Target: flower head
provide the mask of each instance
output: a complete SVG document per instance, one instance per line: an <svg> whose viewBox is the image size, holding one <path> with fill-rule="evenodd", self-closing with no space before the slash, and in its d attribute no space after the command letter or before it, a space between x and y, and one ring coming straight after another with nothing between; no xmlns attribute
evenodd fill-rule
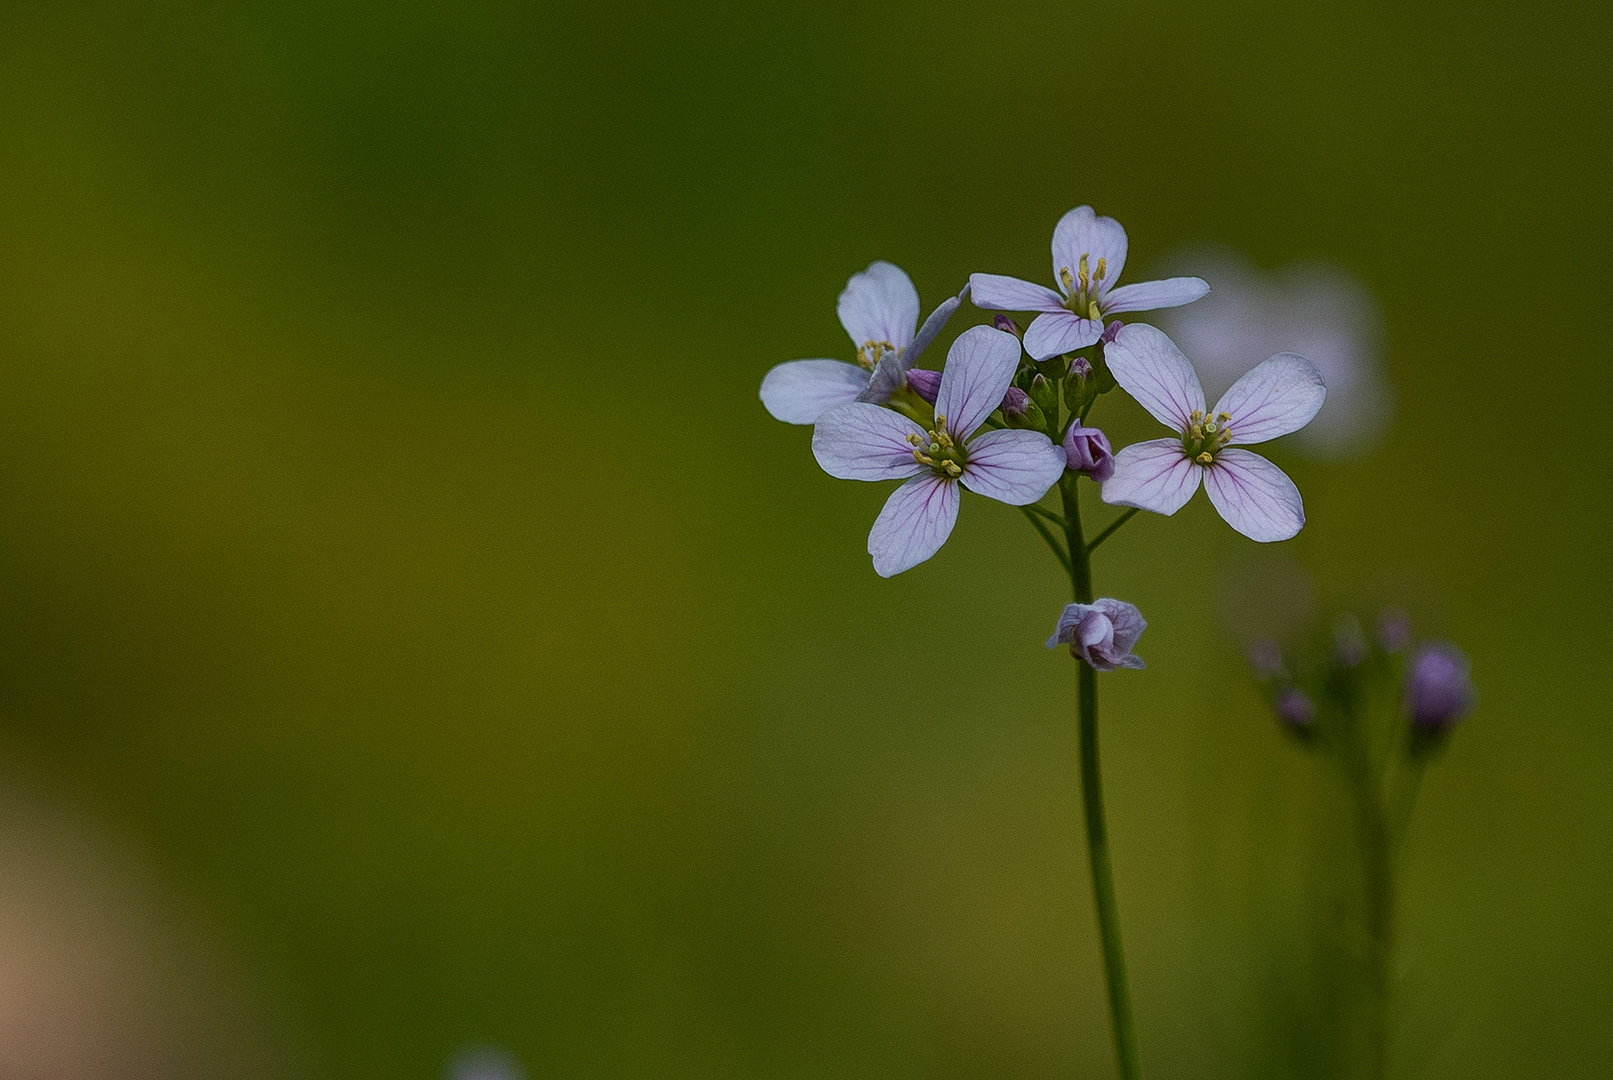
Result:
<svg viewBox="0 0 1613 1080"><path fill-rule="evenodd" d="M1090 206L1081 206L1065 214L1056 225L1052 241L1053 269L1059 292L1009 276L975 273L970 280L974 304L982 309L1041 312L1024 332L1024 346L1032 357L1039 360L1095 344L1104 333L1106 315L1185 305L1205 295L1210 288L1201 278L1185 277L1115 287L1127 257L1127 238L1124 229L1113 218L1097 216Z"/></svg>
<svg viewBox="0 0 1613 1080"><path fill-rule="evenodd" d="M1296 354L1277 354L1238 379L1212 410L1206 410L1204 393L1191 365L1164 333L1144 323L1124 326L1104 354L1115 380L1159 421L1178 430L1178 437L1130 444L1116 455L1114 472L1101 491L1104 501L1170 515L1184 506L1203 481L1214 507L1233 528L1256 541L1269 542L1292 538L1304 524L1303 503L1296 487L1286 474L1266 459L1237 446L1263 442L1302 428L1320 407L1327 391L1314 365Z"/></svg>
<svg viewBox="0 0 1613 1080"><path fill-rule="evenodd" d="M907 372L957 309L968 289L944 302L918 327L919 299L910 279L901 269L888 262L875 261L864 271L852 276L838 300L838 316L857 350L855 364L827 359L796 360L774 366L764 377L759 396L774 418L795 424L812 424L827 408L854 401L882 403L905 384Z"/></svg>
<svg viewBox="0 0 1613 1080"><path fill-rule="evenodd" d="M862 401L839 405L822 414L813 435L813 451L822 468L836 478L866 480L907 479L888 499L870 534L867 546L877 573L887 578L929 559L944 543L956 522L960 485L1013 506L1037 502L1065 471L1065 453L1039 431L1002 429L976 434L1003 399L1020 361L1020 343L1010 334L980 325L962 333L951 347L935 400L935 429L928 431L892 410Z"/></svg>
<svg viewBox="0 0 1613 1080"><path fill-rule="evenodd" d="M1410 659L1404 687L1405 708L1415 728L1427 734L1437 734L1447 730L1470 711L1476 701L1476 691L1470 679L1468 659L1459 648L1447 642L1431 642L1418 648Z"/></svg>
<svg viewBox="0 0 1613 1080"><path fill-rule="evenodd" d="M1102 598L1090 604L1070 603L1062 612L1053 635L1045 642L1049 649L1068 644L1073 657L1083 660L1097 671L1111 671L1119 668L1142 669L1145 665L1141 658L1132 655L1132 650L1147 625L1136 606L1116 599Z"/></svg>
<svg viewBox="0 0 1613 1080"><path fill-rule="evenodd" d="M1114 470L1114 460L1110 444L1105 434L1099 429L1082 425L1078 419L1070 424L1062 445L1067 457L1067 467L1074 472L1086 474L1099 483L1107 482Z"/></svg>

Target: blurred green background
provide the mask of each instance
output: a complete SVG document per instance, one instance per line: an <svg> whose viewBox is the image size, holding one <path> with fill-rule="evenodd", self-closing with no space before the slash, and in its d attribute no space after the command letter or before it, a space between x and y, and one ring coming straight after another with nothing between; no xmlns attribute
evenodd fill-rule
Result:
<svg viewBox="0 0 1613 1080"><path fill-rule="evenodd" d="M1272 451L1305 491L1310 525L1287 549L1338 603L1403 580L1424 624L1470 651L1483 701L1426 784L1404 862L1404 1076L1604 1076L1613 1050L1613 676L1609 578L1610 20L1605 5L804 5L524 6L473 3L45 4L13 0L0 16L0 758L7 784L126 849L236 981L262 1075L433 1077L466 1044L502 1045L534 1076L940 1077L1108 1075L1112 1063L1079 826L1070 661L1040 648L1065 595L1059 572L1016 512L968 499L955 537L934 561L889 582L874 577L862 545L885 491L828 479L810 459L808 432L767 418L755 388L773 362L848 353L833 302L849 274L882 257L910 271L928 308L977 269L1044 279L1052 222L1083 201L1127 225L1135 270L1185 242L1229 243L1265 266L1324 256L1357 270L1382 299L1397 417L1386 443L1355 464L1315 465ZM1175 519L1141 519L1097 559L1098 588L1145 610L1147 674L1105 678L1105 774L1144 1063L1156 1077L1330 1076L1338 1006L1325 937L1349 845L1332 779L1275 731L1216 615L1226 581L1252 550L1199 500ZM251 1073L224 1043L189 1066L197 1076ZM1114 405L1120 441L1151 434L1146 417Z"/></svg>

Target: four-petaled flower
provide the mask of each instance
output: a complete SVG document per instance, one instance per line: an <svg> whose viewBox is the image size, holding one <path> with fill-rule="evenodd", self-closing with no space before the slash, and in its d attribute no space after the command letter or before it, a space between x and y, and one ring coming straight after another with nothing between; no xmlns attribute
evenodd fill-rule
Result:
<svg viewBox="0 0 1613 1080"><path fill-rule="evenodd" d="M1103 334L1105 317L1115 314L1180 306L1200 298L1210 290L1208 284L1198 277L1180 277L1115 287L1127 255L1127 233L1115 219L1096 215L1091 206L1081 206L1065 214L1056 225L1052 241L1053 270L1060 292L1012 277L978 273L971 275L972 302L981 309L1041 312L1024 332L1024 349L1038 361L1095 344Z"/></svg>
<svg viewBox="0 0 1613 1080"><path fill-rule="evenodd" d="M982 325L961 333L949 351L935 401L935 427L931 432L892 410L862 401L839 405L819 415L812 442L814 454L825 471L838 478L864 480L907 479L888 499L869 535L868 548L877 573L888 578L929 559L944 543L956 522L960 485L1013 506L1038 501L1058 479L1067 465L1064 451L1038 431L1002 429L974 435L1001 402L1018 366L1022 350L1014 335Z"/></svg>
<svg viewBox="0 0 1613 1080"><path fill-rule="evenodd" d="M1208 413L1202 388L1192 366L1164 333L1146 324L1126 325L1105 350L1105 360L1117 383L1162 423L1179 430L1180 436L1128 445L1116 455L1114 472L1102 489L1103 501L1171 515L1185 505L1202 481L1217 511L1235 530L1261 543L1289 539L1304 525L1303 503L1296 487L1284 472L1261 456L1234 447L1263 442L1302 428L1317 412L1325 398L1325 386L1313 363L1291 352L1275 355L1243 375Z"/></svg>
<svg viewBox="0 0 1613 1080"><path fill-rule="evenodd" d="M796 360L777 365L766 373L759 392L763 404L775 418L788 423L813 424L826 409L853 401L881 404L905 383L905 375L961 303L966 291L941 303L915 332L921 302L910 279L902 270L889 262L875 261L866 271L853 275L838 299L837 315L857 349L857 364L827 359Z"/></svg>
<svg viewBox="0 0 1613 1080"><path fill-rule="evenodd" d="M1115 599L1101 598L1090 604L1072 603L1066 606L1059 619L1054 633L1045 643L1050 649L1062 644L1069 645L1072 656L1082 659L1097 671L1111 671L1117 668L1143 669L1146 664L1131 652L1147 624L1135 606Z"/></svg>

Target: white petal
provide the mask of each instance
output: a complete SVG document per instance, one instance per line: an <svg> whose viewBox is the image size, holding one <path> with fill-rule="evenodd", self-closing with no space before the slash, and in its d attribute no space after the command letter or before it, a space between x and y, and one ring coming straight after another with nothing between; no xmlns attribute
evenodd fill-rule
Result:
<svg viewBox="0 0 1613 1080"><path fill-rule="evenodd" d="M919 298L911 281L904 271L888 262L876 261L863 272L852 276L839 298L837 308L839 319L857 348L870 341L887 343L899 350L905 348L913 339L919 313Z"/></svg>
<svg viewBox="0 0 1613 1080"><path fill-rule="evenodd" d="M970 284L973 302L976 307L988 310L1021 311L1056 311L1062 309L1062 298L1058 293L1046 287L1003 275L977 273L971 275Z"/></svg>
<svg viewBox="0 0 1613 1080"><path fill-rule="evenodd" d="M1176 346L1163 332L1148 324L1132 323L1121 328L1114 342L1105 346L1104 357L1117 383L1158 420L1180 432L1187 429L1191 412L1204 410L1205 400L1199 381L1191 365Z"/></svg>
<svg viewBox="0 0 1613 1080"><path fill-rule="evenodd" d="M775 366L765 374L760 390L760 399L773 417L786 423L813 424L826 409L856 400L869 384L869 373L858 366L828 359L789 361Z"/></svg>
<svg viewBox="0 0 1613 1080"><path fill-rule="evenodd" d="M1111 289L1121 273L1126 259L1128 243L1125 231L1115 219L1096 215L1091 206L1081 206L1065 214L1056 225L1052 242L1053 273L1056 280L1060 280L1060 271L1067 268L1072 275L1078 275L1081 256L1087 256L1089 274L1096 274L1099 260L1105 260L1105 275L1093 291L1100 295Z"/></svg>
<svg viewBox="0 0 1613 1080"><path fill-rule="evenodd" d="M881 577L891 577L931 558L946 541L955 524L959 502L957 482L943 479L926 470L927 475L914 477L891 494L873 527L868 538L868 552L872 556L875 570Z"/></svg>
<svg viewBox="0 0 1613 1080"><path fill-rule="evenodd" d="M1018 367L1021 355L1020 342L1013 334L987 326L975 326L963 332L951 346L943 371L935 407L937 417L945 416L945 427L955 439L967 439L1001 403Z"/></svg>
<svg viewBox="0 0 1613 1080"><path fill-rule="evenodd" d="M1227 426L1231 433L1229 445L1260 443L1303 428L1316 414L1326 397L1326 388L1319 371L1311 361L1294 353L1281 353L1266 360L1239 378L1215 406L1214 415L1226 412L1231 418Z"/></svg>
<svg viewBox="0 0 1613 1080"><path fill-rule="evenodd" d="M1301 496L1290 478L1279 468L1261 456L1245 450L1223 449L1217 453L1214 463L1206 469L1205 484L1209 497L1222 517L1237 531L1260 543L1289 539L1300 531L1305 521Z"/></svg>
<svg viewBox="0 0 1613 1080"><path fill-rule="evenodd" d="M1027 505L1041 499L1065 471L1067 460L1064 451L1039 432L1003 429L986 432L968 444L968 455L961 481L971 491L1011 505Z"/></svg>
<svg viewBox="0 0 1613 1080"><path fill-rule="evenodd" d="M1101 320L1084 319L1062 309L1037 315L1026 331L1024 341L1026 350L1033 358L1041 360L1095 344L1101 336L1104 327Z"/></svg>
<svg viewBox="0 0 1613 1080"><path fill-rule="evenodd" d="M1105 315L1178 307L1199 299L1209 293L1209 285L1198 277L1176 277L1168 279L1122 286L1109 293L1102 301L1100 306Z"/></svg>
<svg viewBox="0 0 1613 1080"><path fill-rule="evenodd" d="M813 453L821 467L831 475L842 479L879 480L911 477L928 469L913 458L914 446L906 440L909 434L925 435L924 431L914 422L890 410L871 404L855 402L834 407L819 416L812 440Z"/></svg>
<svg viewBox="0 0 1613 1080"><path fill-rule="evenodd" d="M1102 484L1101 494L1104 501L1111 504L1137 507L1169 516L1181 509L1197 489L1203 468L1187 458L1179 439L1163 439L1128 445L1115 456L1113 475Z"/></svg>

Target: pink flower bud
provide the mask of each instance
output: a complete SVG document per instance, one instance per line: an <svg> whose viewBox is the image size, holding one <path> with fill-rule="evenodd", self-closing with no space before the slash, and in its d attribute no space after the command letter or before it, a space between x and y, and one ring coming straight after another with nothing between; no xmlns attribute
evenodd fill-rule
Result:
<svg viewBox="0 0 1613 1080"><path fill-rule="evenodd" d="M1068 467L1071 471L1088 474L1094 480L1102 484L1110 478L1114 470L1113 454L1108 439L1101 430L1083 426L1076 420L1071 425L1063 441Z"/></svg>
<svg viewBox="0 0 1613 1080"><path fill-rule="evenodd" d="M937 399L941 380L941 372L915 368L908 371L906 375L908 384L916 394L932 406Z"/></svg>

